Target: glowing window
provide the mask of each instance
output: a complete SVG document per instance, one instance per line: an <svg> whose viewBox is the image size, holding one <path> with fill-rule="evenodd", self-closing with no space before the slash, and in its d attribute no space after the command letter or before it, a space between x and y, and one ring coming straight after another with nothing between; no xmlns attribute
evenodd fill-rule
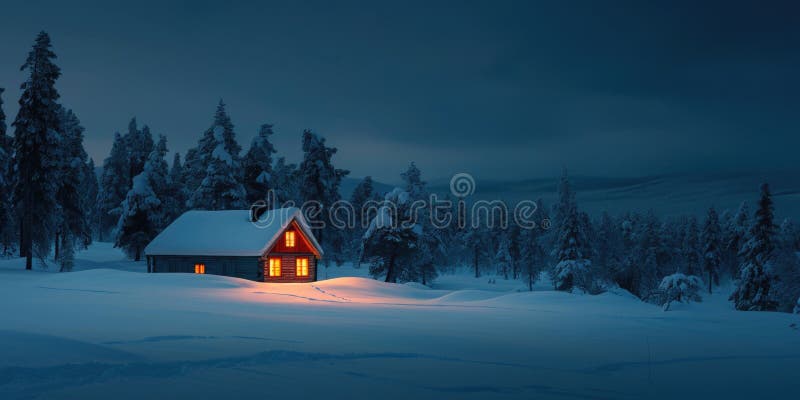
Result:
<svg viewBox="0 0 800 400"><path fill-rule="evenodd" d="M194 273L197 274L205 274L205 264L199 263L194 265Z"/></svg>
<svg viewBox="0 0 800 400"><path fill-rule="evenodd" d="M295 247L295 232L291 231L287 231L286 233L285 231L285 242L287 247Z"/></svg>
<svg viewBox="0 0 800 400"><path fill-rule="evenodd" d="M308 262L308 258L297 258L296 261L296 276L307 276L309 275Z"/></svg>
<svg viewBox="0 0 800 400"><path fill-rule="evenodd" d="M281 259L279 258L270 258L269 261L269 276L272 277L280 277L281 275Z"/></svg>

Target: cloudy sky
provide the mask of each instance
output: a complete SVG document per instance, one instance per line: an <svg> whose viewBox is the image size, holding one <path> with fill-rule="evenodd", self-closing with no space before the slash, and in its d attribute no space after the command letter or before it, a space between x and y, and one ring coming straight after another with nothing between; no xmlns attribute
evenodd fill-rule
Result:
<svg viewBox="0 0 800 400"><path fill-rule="evenodd" d="M23 74L19 69L38 30L50 32L63 74L58 83L64 105L74 109L86 128L86 149L98 163L107 156L114 131L123 130L132 116L168 137L170 149L184 153L210 124L217 100L224 98L244 148L263 122L275 123L277 150L295 162L300 158L300 132L311 127L339 149L336 165L352 170L352 175L394 181L409 161L416 161L430 179L465 171L486 178L555 176L563 164L583 175L624 176L690 171L795 168L800 140L800 2L563 1L389 2L257 2L139 1L124 5L32 1L0 4L0 87L6 87L5 110L13 120Z"/></svg>

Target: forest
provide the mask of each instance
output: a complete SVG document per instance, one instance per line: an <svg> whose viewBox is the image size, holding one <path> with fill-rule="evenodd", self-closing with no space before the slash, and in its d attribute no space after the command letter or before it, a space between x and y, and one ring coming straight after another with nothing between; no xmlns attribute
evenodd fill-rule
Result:
<svg viewBox="0 0 800 400"><path fill-rule="evenodd" d="M549 279L556 290L594 294L623 289L644 301L669 307L672 302L698 301L722 281L736 282L730 299L738 310L800 312L800 232L789 219L777 218L768 184L753 189L753 201L733 210L717 210L710 204L705 217L683 216L661 217L652 212L591 215L581 211L566 170L560 179L557 203L550 205L537 201L536 220L550 222L549 229L520 227L513 223L434 227L428 215L415 213L411 203L431 196L420 169L409 159L409 167L399 175L403 185L386 193L378 193L367 175L348 198L343 199L340 186L349 171L334 167L336 148L327 145L324 136L307 129L299 135L303 153L302 163L294 164L281 157L272 142L273 126L265 122L246 150L238 143L235 126L222 99L215 107L208 130L198 133L197 145L167 162L168 142L166 135L154 135L149 126L131 118L125 131L116 133L99 178L83 146L84 129L77 115L61 102L56 83L61 75L48 34L41 31L22 66L29 78L21 84L18 113L8 124L0 102L0 245L4 257L26 257L26 269L32 269L35 262L67 272L73 268L75 252L97 241L112 241L132 259L142 260L144 248L156 235L186 210L246 209L260 200L270 206L311 204L322 212L345 200L356 210L377 203L369 212L358 213L358 223L343 230L330 221L314 231L326 252L325 267L350 262L364 265L374 278L392 282L433 283L439 274L467 268L476 278L520 280L531 290L539 279Z"/></svg>

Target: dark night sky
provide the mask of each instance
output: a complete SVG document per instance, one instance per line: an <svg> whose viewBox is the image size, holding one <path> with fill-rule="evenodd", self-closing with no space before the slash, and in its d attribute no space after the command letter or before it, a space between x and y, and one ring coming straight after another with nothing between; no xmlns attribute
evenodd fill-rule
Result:
<svg viewBox="0 0 800 400"><path fill-rule="evenodd" d="M128 5L30 1L0 4L0 86L6 87L6 112L12 120L23 74L18 70L38 30L50 32L64 77L58 83L64 105L74 109L86 128L86 148L99 164L107 155L114 130L124 130L131 115L169 137L170 149L184 152L210 124L217 99L224 98L245 149L263 121L275 124L278 151L297 162L302 128L312 128L340 150L335 162L356 176L372 175L391 182L414 159L430 179L464 171L480 177L536 177L557 175L562 165L585 175L629 176L697 170L795 168L800 138L800 7L797 2L610 2L418 2L276 2L268 4L209 2L132 2Z"/></svg>

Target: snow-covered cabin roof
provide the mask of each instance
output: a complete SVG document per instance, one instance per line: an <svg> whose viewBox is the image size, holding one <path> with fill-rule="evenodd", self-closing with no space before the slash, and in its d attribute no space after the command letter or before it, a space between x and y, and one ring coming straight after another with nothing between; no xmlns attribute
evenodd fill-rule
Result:
<svg viewBox="0 0 800 400"><path fill-rule="evenodd" d="M187 211L168 226L145 248L145 255L194 255L217 256L261 256L273 246L280 235L294 220L309 240L312 247L322 256L323 250L314 237L300 210L293 207L266 211L256 222L251 222L250 210L200 211Z"/></svg>

